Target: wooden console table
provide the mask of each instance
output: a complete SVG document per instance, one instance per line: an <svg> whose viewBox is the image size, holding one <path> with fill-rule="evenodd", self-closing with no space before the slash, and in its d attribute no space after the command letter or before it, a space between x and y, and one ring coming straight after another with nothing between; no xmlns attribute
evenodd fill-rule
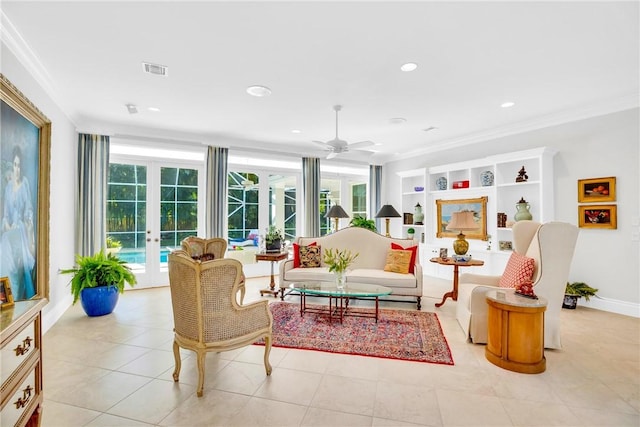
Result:
<svg viewBox="0 0 640 427"><path fill-rule="evenodd" d="M481 266L484 265L484 261L471 259L468 261L455 261L452 257L446 258L435 257L430 259L431 262L437 263L441 265L446 265L454 267L453 276L453 290L444 294L441 302L434 305L437 307L441 307L449 296L452 300L457 301L458 295L458 281L459 267Z"/></svg>
<svg viewBox="0 0 640 427"><path fill-rule="evenodd" d="M516 372L532 374L544 372L546 368L546 360L544 356L544 314L548 301L544 298L532 299L516 295L513 290L493 290L486 293L486 298L488 306L488 317L487 344L485 348L485 356L491 363L502 368Z"/></svg>
<svg viewBox="0 0 640 427"><path fill-rule="evenodd" d="M275 297L279 296L278 295L279 291L275 289L274 267L274 263L284 260L288 258L288 252L260 252L255 255L256 261L271 261L270 280L270 284L268 289L264 289L260 290L261 297L266 293L271 294Z"/></svg>

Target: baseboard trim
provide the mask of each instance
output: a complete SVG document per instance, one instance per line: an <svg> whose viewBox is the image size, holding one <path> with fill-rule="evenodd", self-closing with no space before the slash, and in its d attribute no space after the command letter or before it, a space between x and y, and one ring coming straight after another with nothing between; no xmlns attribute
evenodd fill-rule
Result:
<svg viewBox="0 0 640 427"><path fill-rule="evenodd" d="M594 296L590 298L590 301L585 301L583 297L579 299L579 305L604 311L640 318L640 304Z"/></svg>

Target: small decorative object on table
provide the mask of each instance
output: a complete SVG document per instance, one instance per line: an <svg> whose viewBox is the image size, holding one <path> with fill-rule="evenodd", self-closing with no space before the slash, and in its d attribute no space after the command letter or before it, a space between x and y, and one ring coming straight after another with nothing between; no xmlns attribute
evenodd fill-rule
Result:
<svg viewBox="0 0 640 427"><path fill-rule="evenodd" d="M516 288L515 293L521 296L533 299L538 299L534 292L532 282L529 280L519 284Z"/></svg>
<svg viewBox="0 0 640 427"><path fill-rule="evenodd" d="M522 197L521 198L516 205L517 211L513 218L517 221L526 220L532 220L532 215L529 210L530 206L528 202Z"/></svg>
<svg viewBox="0 0 640 427"><path fill-rule="evenodd" d="M494 182L494 175L492 171L490 170L486 170L481 173L480 176L481 185L484 186L492 186Z"/></svg>
<svg viewBox="0 0 640 427"><path fill-rule="evenodd" d="M415 207L415 210L413 216L415 226L416 225L423 225L424 218L424 214L421 206L418 202Z"/></svg>
<svg viewBox="0 0 640 427"><path fill-rule="evenodd" d="M447 190L447 180L445 177L441 177L436 180L436 186L437 190Z"/></svg>
<svg viewBox="0 0 640 427"><path fill-rule="evenodd" d="M471 254L467 254L469 253L461 255L456 254L452 255L453 259L457 262L466 262L470 261L472 257Z"/></svg>
<svg viewBox="0 0 640 427"><path fill-rule="evenodd" d="M440 258L444 260L447 259L448 255L448 249L446 248L440 248L439 252Z"/></svg>
<svg viewBox="0 0 640 427"><path fill-rule="evenodd" d="M338 289L343 289L346 281L345 273L348 268L358 256L359 254L354 254L349 250L339 250L336 248L332 249L324 249L324 262L329 268L329 272L333 272L336 273L336 285Z"/></svg>
<svg viewBox="0 0 640 427"><path fill-rule="evenodd" d="M281 245L284 238L282 231L274 225L271 225L266 229L266 233L264 237L265 247L266 252L281 252Z"/></svg>
<svg viewBox="0 0 640 427"><path fill-rule="evenodd" d="M528 176L525 170L525 168L524 166L519 170L518 175L515 181L518 182L525 182L528 180Z"/></svg>

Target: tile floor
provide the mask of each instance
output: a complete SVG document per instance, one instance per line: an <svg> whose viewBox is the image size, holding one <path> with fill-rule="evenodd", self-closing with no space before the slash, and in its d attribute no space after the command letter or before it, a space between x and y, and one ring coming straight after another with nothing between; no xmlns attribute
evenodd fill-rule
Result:
<svg viewBox="0 0 640 427"><path fill-rule="evenodd" d="M438 310L433 305L448 288L448 282L427 279L423 310L437 312L454 357L455 366L450 366L277 348L271 351L272 375L266 378L262 361L262 347L252 346L230 352L207 355L204 397L198 399L195 394L197 379L194 356L184 351L180 383L173 383L172 320L169 288L127 291L112 315L89 319L78 305L70 308L44 336L44 408L42 426L384 426L640 426L640 320L580 307L576 310L562 310L563 351L546 351L547 371L537 375L518 374L501 369L484 360L484 346L466 343L455 317L455 303L450 300ZM257 278L247 282L247 301L259 299L259 291L269 279ZM410 310L412 305L385 303Z"/></svg>

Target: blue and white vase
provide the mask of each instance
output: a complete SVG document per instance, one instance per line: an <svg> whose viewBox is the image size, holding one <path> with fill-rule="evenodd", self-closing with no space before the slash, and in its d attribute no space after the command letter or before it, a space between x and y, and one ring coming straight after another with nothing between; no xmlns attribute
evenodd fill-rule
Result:
<svg viewBox="0 0 640 427"><path fill-rule="evenodd" d="M436 186L437 190L447 190L447 180L445 177L441 177L436 180Z"/></svg>
<svg viewBox="0 0 640 427"><path fill-rule="evenodd" d="M481 185L484 186L492 186L494 183L494 175L492 171L488 170L481 172L480 177Z"/></svg>

